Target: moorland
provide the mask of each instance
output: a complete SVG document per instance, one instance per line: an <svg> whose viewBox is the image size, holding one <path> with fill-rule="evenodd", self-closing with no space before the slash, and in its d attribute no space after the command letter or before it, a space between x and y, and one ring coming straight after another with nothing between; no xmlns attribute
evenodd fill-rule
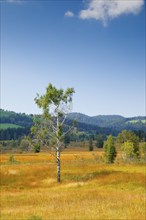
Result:
<svg viewBox="0 0 146 220"><path fill-rule="evenodd" d="M1 220L15 220L13 219L29 220L68 219L66 220L77 219L79 220L84 219L116 219L144 220L146 216L145 205L146 203L145 190L146 182L146 169L144 164L128 163L123 163L119 152L117 159L114 164L105 164L102 159L103 151L99 149L93 152L89 152L88 149L76 148L76 150L72 149L65 149L61 154L61 176L62 180L60 184L57 183L56 178L56 164L53 157L49 153L29 154L31 153L21 154L14 154L10 161L10 154L1 154Z"/></svg>

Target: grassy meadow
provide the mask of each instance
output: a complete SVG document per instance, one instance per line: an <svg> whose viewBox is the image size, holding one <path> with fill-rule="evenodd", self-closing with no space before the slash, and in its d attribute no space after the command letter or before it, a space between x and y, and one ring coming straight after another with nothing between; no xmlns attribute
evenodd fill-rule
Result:
<svg viewBox="0 0 146 220"><path fill-rule="evenodd" d="M123 220L127 219L136 220L142 220L146 219L146 169L144 164L124 164L117 160L115 164L109 165L102 162L102 151L87 152L81 149L75 150L67 150L62 151L61 158L61 174L62 180L59 185L56 181L56 164L54 158L49 153L29 154L14 154L14 158L10 162L10 154L1 154L1 220L53 220L53 219L60 220L73 220L77 219L94 220L99 219L104 220L108 219Z"/></svg>
<svg viewBox="0 0 146 220"><path fill-rule="evenodd" d="M15 129L19 128L23 128L23 127L18 125L7 123L0 123L0 129L5 130L9 128L15 128Z"/></svg>

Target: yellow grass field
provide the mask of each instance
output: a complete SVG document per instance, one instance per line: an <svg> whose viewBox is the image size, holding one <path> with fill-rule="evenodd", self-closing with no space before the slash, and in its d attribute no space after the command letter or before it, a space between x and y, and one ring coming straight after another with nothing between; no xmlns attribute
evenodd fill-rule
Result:
<svg viewBox="0 0 146 220"><path fill-rule="evenodd" d="M102 152L91 152L78 150L76 151L66 151L68 150L62 152L61 159L61 176L62 180L59 185L56 181L56 164L54 158L49 153L29 154L14 154L15 162L11 163L9 161L10 154L2 154L1 157L1 220L53 220L53 219L58 220L94 220L98 219L105 220L113 219L118 220L146 220L146 169L144 165L138 164L128 164L116 163L112 165L105 164L97 159L102 156Z"/></svg>

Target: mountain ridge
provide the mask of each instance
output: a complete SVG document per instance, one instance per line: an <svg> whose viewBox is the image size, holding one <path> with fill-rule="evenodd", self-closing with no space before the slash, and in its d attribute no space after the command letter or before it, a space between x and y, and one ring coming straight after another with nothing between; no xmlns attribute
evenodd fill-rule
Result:
<svg viewBox="0 0 146 220"><path fill-rule="evenodd" d="M76 113L70 113L69 116L72 120L76 120L83 123L95 125L102 127L113 128L117 128L117 126L118 124L118 127L122 127L123 130L125 128L129 129L130 127L134 129L134 126L137 131L136 126L143 127L146 129L146 116L140 116L130 117L126 117L119 115L104 115L90 116L80 113L74 112ZM118 130L120 130L119 128Z"/></svg>
<svg viewBox="0 0 146 220"><path fill-rule="evenodd" d="M118 115L104 115L90 116L80 113L74 112L69 114L65 122L69 127L72 123L72 121L76 120L77 121L77 125L76 126L79 132L89 134L101 134L106 136L111 134L115 136L117 136L120 131L125 130L137 131L136 132L142 131L142 133L146 133L146 117L144 116L139 116L128 118ZM30 129L33 124L33 119L34 115L33 114L17 113L13 111L11 111L0 109L0 140L14 140L22 137L26 135L30 134Z"/></svg>
<svg viewBox="0 0 146 220"><path fill-rule="evenodd" d="M93 131L95 128L95 126L102 128L108 128L113 129L117 131L120 131L124 129L133 130L142 130L146 131L146 116L142 116L126 117L119 115L103 115L89 116L85 114L76 112L73 112L68 114L68 121L76 120L79 124L80 122L81 127L86 127L93 126ZM3 110L5 109L0 109L0 123L8 123L15 124L21 126L27 127L31 127L33 123L33 114L28 115L24 113L17 113L13 111Z"/></svg>

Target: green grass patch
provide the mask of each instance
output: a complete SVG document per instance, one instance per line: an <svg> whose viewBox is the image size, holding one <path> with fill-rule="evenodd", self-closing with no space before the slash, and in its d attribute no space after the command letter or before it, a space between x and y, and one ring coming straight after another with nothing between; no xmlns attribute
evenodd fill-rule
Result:
<svg viewBox="0 0 146 220"><path fill-rule="evenodd" d="M23 127L15 124L5 123L0 123L0 128L1 130L5 130L9 128L13 128L18 129L19 128L23 128Z"/></svg>
<svg viewBox="0 0 146 220"><path fill-rule="evenodd" d="M129 123L133 124L140 123L144 123L142 124L146 123L146 120L144 119L142 120L132 120L125 122L128 124Z"/></svg>

